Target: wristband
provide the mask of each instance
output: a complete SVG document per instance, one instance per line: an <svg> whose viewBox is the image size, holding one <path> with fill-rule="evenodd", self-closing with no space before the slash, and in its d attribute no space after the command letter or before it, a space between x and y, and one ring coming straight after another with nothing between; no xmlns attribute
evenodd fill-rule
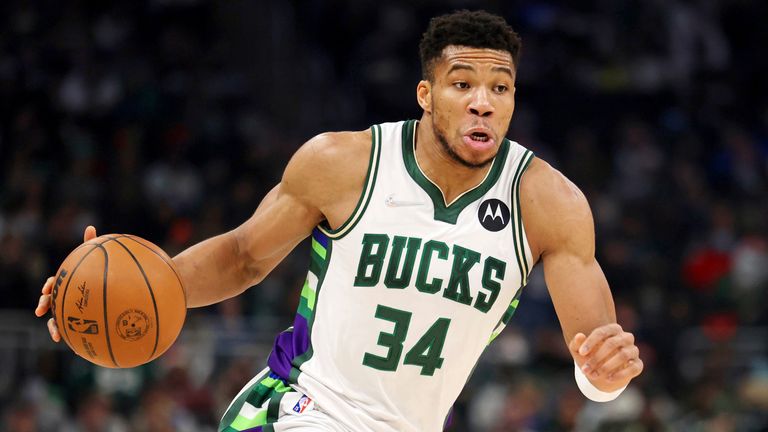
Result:
<svg viewBox="0 0 768 432"><path fill-rule="evenodd" d="M606 392L599 389L593 385L575 362L574 363L574 376L578 387L585 397L596 402L607 402L615 399L626 389L626 385L619 389L612 392Z"/></svg>

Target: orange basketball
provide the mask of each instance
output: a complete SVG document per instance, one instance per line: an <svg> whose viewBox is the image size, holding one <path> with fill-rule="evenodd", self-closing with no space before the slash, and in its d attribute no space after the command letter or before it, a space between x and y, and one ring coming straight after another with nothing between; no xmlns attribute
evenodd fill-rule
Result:
<svg viewBox="0 0 768 432"><path fill-rule="evenodd" d="M110 234L93 239L76 248L65 260L57 272L52 295L52 312L62 338L76 354L98 365L113 368L135 367L157 358L173 344L183 325L186 313L186 297L180 278L171 258L161 249L150 242L132 235Z"/></svg>

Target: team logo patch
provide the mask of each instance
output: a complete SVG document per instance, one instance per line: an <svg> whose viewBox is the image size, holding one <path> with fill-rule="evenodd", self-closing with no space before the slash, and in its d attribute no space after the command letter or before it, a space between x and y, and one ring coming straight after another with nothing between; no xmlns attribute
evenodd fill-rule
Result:
<svg viewBox="0 0 768 432"><path fill-rule="evenodd" d="M497 199L488 199L481 204L478 210L478 218L482 226L489 231L496 232L501 230L506 227L510 220L510 211L504 202Z"/></svg>
<svg viewBox="0 0 768 432"><path fill-rule="evenodd" d="M117 320L116 326L119 336L125 340L130 341L135 341L143 337L147 332L150 326L150 321L147 315L143 311L135 309L128 309L120 314Z"/></svg>
<svg viewBox="0 0 768 432"><path fill-rule="evenodd" d="M302 395L301 397L293 407L293 411L299 414L302 414L308 407L312 401L312 399L305 395Z"/></svg>

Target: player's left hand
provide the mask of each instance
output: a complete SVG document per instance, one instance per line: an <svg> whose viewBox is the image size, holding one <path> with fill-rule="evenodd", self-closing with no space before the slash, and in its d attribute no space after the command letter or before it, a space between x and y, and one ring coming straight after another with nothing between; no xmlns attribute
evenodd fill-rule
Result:
<svg viewBox="0 0 768 432"><path fill-rule="evenodd" d="M639 375L643 369L643 363L639 356L639 350L635 343L634 335L623 330L620 325L614 323L595 328L588 337L581 333L576 334L568 345L573 358L592 384L602 391L609 392L622 388L633 378Z"/></svg>
<svg viewBox="0 0 768 432"><path fill-rule="evenodd" d="M50 310L52 299L52 295L55 279L54 275L47 279L42 288L38 304L35 310L35 316L42 317ZM48 329L51 337L54 342L60 342L61 336L54 318L50 318L47 323ZM97 237L96 228L90 225L85 228L83 242L87 242Z"/></svg>

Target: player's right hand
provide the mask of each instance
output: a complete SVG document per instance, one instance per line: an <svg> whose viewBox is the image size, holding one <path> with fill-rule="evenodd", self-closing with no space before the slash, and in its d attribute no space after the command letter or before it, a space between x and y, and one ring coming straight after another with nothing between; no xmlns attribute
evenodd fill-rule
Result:
<svg viewBox="0 0 768 432"><path fill-rule="evenodd" d="M55 277L53 275L47 279L42 288L39 302L35 310L35 315L41 317L47 313L50 308L51 302L51 295L53 288ZM49 332L53 341L58 342L62 339L56 324L54 318L50 318L47 323ZM83 241L86 242L94 238L97 236L95 227L89 225L84 232Z"/></svg>

